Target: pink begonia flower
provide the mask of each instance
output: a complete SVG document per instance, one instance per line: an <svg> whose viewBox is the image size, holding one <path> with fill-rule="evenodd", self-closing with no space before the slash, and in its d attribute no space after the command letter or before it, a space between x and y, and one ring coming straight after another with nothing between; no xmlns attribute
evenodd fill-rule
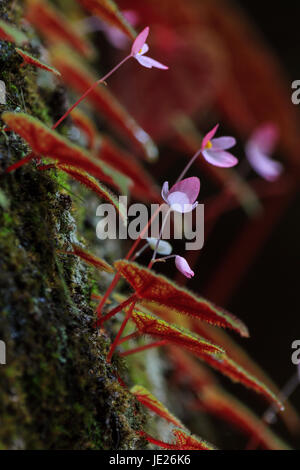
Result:
<svg viewBox="0 0 300 470"><path fill-rule="evenodd" d="M149 46L145 43L149 33L149 27L146 27L136 38L132 46L131 53L132 57L134 57L143 67L150 68L155 67L160 69L167 70L168 67L153 59L149 57L144 55L149 50Z"/></svg>
<svg viewBox="0 0 300 470"><path fill-rule="evenodd" d="M238 159L230 153L225 151L236 145L236 141L234 137L226 136L224 137L214 138L219 126L218 123L211 131L207 133L202 142L202 154L206 161L215 166L227 168L235 166L238 162Z"/></svg>
<svg viewBox="0 0 300 470"><path fill-rule="evenodd" d="M184 213L192 211L198 204L196 200L199 194L200 188L200 181L198 177L192 177L182 180L177 183L169 190L169 183L167 182L164 183L162 189L162 197L166 203L170 206L170 208L178 212Z"/></svg>
<svg viewBox="0 0 300 470"><path fill-rule="evenodd" d="M175 264L177 268L185 277L190 278L194 276L194 272L191 269L185 258L182 257L177 255L175 258Z"/></svg>
<svg viewBox="0 0 300 470"><path fill-rule="evenodd" d="M245 148L246 156L251 166L260 176L269 181L274 181L279 177L283 170L282 164L271 159L270 156L273 152L277 143L279 135L277 127L271 123L267 123L256 129L250 137Z"/></svg>

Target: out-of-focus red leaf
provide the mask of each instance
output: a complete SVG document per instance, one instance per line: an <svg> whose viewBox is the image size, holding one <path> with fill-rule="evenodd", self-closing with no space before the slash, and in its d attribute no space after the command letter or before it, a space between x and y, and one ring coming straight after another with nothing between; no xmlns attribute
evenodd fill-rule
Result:
<svg viewBox="0 0 300 470"><path fill-rule="evenodd" d="M7 23L2 20L0 20L0 39L3 40L22 46L28 42L28 39L25 34L21 31L15 28L14 26Z"/></svg>
<svg viewBox="0 0 300 470"><path fill-rule="evenodd" d="M170 412L156 397L143 387L138 385L136 385L130 389L131 393L136 397L136 399L146 407L162 418L180 428L184 428L184 425L174 416Z"/></svg>
<svg viewBox="0 0 300 470"><path fill-rule="evenodd" d="M254 438L263 448L271 450L288 450L289 446L276 436L261 419L257 417L254 413L231 395L226 393L218 387L204 387L198 395L200 404L204 409L218 418L223 419L233 425L247 435Z"/></svg>
<svg viewBox="0 0 300 470"><path fill-rule="evenodd" d="M90 57L94 52L92 47L85 38L78 34L77 29L66 19L62 13L46 0L27 0L27 4L26 17L29 22L33 24L36 29L45 37L45 39L53 43L65 43L74 48L81 54Z"/></svg>
<svg viewBox="0 0 300 470"><path fill-rule="evenodd" d="M123 76L127 84L125 91L119 76L112 77L112 85L126 106L149 131L156 140L170 138L173 133L171 122L174 116L180 112L191 115L207 112L221 87L224 73L226 73L226 55L220 46L218 39L213 31L204 28L205 12L201 2L197 2L198 8L194 8L194 1L182 2L182 0L153 0L149 2L142 2L134 0L125 0L123 8L137 10L141 24L148 24L152 27L149 42L152 56L170 67L167 73L162 73L154 70L135 73L137 64L131 64L131 68L127 67ZM152 118L159 113L159 119ZM159 102L159 112L157 105Z"/></svg>
<svg viewBox="0 0 300 470"><path fill-rule="evenodd" d="M15 113L7 112L2 114L2 119L11 129L22 137L29 144L36 155L44 156L58 161L63 164L68 165L86 171L95 177L125 192L129 182L127 178L110 167L106 164L95 159L87 152L83 149L73 144L57 133L45 126L42 122L35 118L24 113Z"/></svg>
<svg viewBox="0 0 300 470"><path fill-rule="evenodd" d="M105 161L131 179L133 183L131 190L132 195L137 199L147 202L158 203L162 202L160 192L151 176L133 156L115 144L112 140L105 136L101 136L98 153L100 159Z"/></svg>
<svg viewBox="0 0 300 470"><path fill-rule="evenodd" d="M24 62L28 64L45 70L51 72L56 75L59 76L61 75L60 72L53 67L40 61L27 52L22 50L18 48L16 48L16 52L23 58Z"/></svg>
<svg viewBox="0 0 300 470"><path fill-rule="evenodd" d="M114 127L129 139L139 150L143 152L143 156L150 161L156 159L158 155L158 150L151 138L137 123L132 117L118 101L110 91L103 85L100 85L87 96L87 101L107 119L109 125ZM81 94L85 92L88 88L98 80L71 52L56 48L52 50L53 62L61 73L65 82L77 92Z"/></svg>
<svg viewBox="0 0 300 470"><path fill-rule="evenodd" d="M236 363L244 368L266 385L276 396L280 396L280 390L261 368L258 364L254 362L244 350L225 332L212 326L202 323L191 321L188 328L222 347L226 350L228 356L236 362ZM298 414L291 404L285 401L285 411L279 415L293 433L300 428L300 419ZM169 321L173 321L171 317Z"/></svg>
<svg viewBox="0 0 300 470"><path fill-rule="evenodd" d="M278 62L269 49L265 46L249 23L246 17L227 0L205 1L207 13L207 26L214 29L220 37L228 55L229 62L228 71L228 79L224 81L222 91L219 96L218 104L228 122L237 129L240 133L248 135L258 124L271 121L279 126L281 138L281 143L285 154L299 170L300 164L298 149L300 144L299 133L300 116L296 106L291 103L289 83ZM245 121L247 114L249 118Z"/></svg>
<svg viewBox="0 0 300 470"><path fill-rule="evenodd" d="M65 254L78 256L80 258L85 262L90 265L102 271L108 272L109 273L113 273L114 271L113 267L108 264L105 260L101 259L90 253L86 250L79 246L78 245L72 244L73 251L67 252L62 252Z"/></svg>
<svg viewBox="0 0 300 470"><path fill-rule="evenodd" d="M71 116L73 121L76 127L78 127L86 136L88 140L88 148L92 150L94 148L97 136L97 129L93 122L84 112L77 108L76 108L72 111Z"/></svg>
<svg viewBox="0 0 300 470"><path fill-rule="evenodd" d="M217 380L213 374L205 367L198 361L180 348L173 345L168 345L165 349L167 353L169 359L174 366L174 371L175 379L178 379L178 382L187 383L189 388L192 387L195 392L200 392L204 386L212 386L217 384Z"/></svg>
<svg viewBox="0 0 300 470"><path fill-rule="evenodd" d="M138 297L149 301L164 305L177 312L177 313L189 315L220 327L229 328L234 330L243 336L248 337L248 331L245 325L237 318L221 309L216 307L211 303L205 299L197 296L191 292L176 285L170 280L163 276L154 273L148 269L131 262L123 260L115 263L116 269L124 276L134 289Z"/></svg>
<svg viewBox="0 0 300 470"><path fill-rule="evenodd" d="M240 383L262 395L267 401L275 405L277 409L283 412L284 408L278 397L263 383L228 357L227 356L219 357L211 355L206 357L206 362L214 368L231 379L234 382Z"/></svg>
<svg viewBox="0 0 300 470"><path fill-rule="evenodd" d="M115 2L111 0L77 0L84 8L94 15L102 19L106 22L115 27L119 29L132 39L134 39L136 34L132 27L124 17Z"/></svg>
<svg viewBox="0 0 300 470"><path fill-rule="evenodd" d="M221 388L213 374L208 371L207 368L179 348L169 345L166 349L169 359L174 366L174 370L173 375L176 382L184 384L187 388L197 394L199 398L200 408L205 410L230 423L249 435L254 436L267 448L286 448L285 444L272 433L261 420L254 415L250 410Z"/></svg>
<svg viewBox="0 0 300 470"><path fill-rule="evenodd" d="M189 331L171 324L152 315L135 310L133 310L131 318L142 335L149 335L152 337L166 340L172 344L176 344L183 348L188 350L197 356L201 357L205 360L207 354L211 354L223 356L224 350L220 347Z"/></svg>
<svg viewBox="0 0 300 470"><path fill-rule="evenodd" d="M58 163L57 167L62 170L70 176L100 196L101 198L106 200L115 207L117 212L125 223L127 222L127 212L125 207L119 201L117 197L113 194L102 184L98 182L95 178L91 177L88 173L73 167L68 166L59 164Z"/></svg>
<svg viewBox="0 0 300 470"><path fill-rule="evenodd" d="M297 186L291 182L289 190L278 201L278 198L266 201L264 213L255 219L247 221L223 258L220 264L215 271L211 279L209 279L205 290L207 295L215 301L223 304L227 303L234 291L238 286L247 270L254 261L257 254L269 236L274 226L278 222L294 196Z"/></svg>

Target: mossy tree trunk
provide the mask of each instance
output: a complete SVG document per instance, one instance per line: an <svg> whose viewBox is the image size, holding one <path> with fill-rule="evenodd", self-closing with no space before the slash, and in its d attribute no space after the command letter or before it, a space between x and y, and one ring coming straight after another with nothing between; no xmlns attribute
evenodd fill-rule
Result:
<svg viewBox="0 0 300 470"><path fill-rule="evenodd" d="M128 391L120 386L116 378L114 367L106 363L105 356L110 343L110 339L93 328L94 315L90 303L90 274L86 267L72 256L61 259L58 254L58 249L71 247L71 243L76 237L76 224L71 213L73 201L62 189L57 176L39 171L33 162L10 174L5 174L5 168L25 155L29 151L22 140L13 133L0 132L0 339L6 341L7 353L7 365L0 365L0 449L137 449L144 444L137 436L135 431L142 428L144 417L139 407ZM58 107L64 103L64 92L58 87L47 95L38 88L36 71L29 67L20 68L21 61L13 44L0 40L0 79L6 83L7 105L0 105L0 111L11 110L23 110L50 124L59 111ZM22 14L22 1L1 0L0 18L19 27ZM38 53L37 49L28 51Z"/></svg>

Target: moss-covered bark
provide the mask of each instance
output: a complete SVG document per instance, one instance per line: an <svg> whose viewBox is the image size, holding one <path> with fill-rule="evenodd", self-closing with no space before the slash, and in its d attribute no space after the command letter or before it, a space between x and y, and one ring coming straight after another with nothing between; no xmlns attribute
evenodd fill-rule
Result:
<svg viewBox="0 0 300 470"><path fill-rule="evenodd" d="M73 202L70 196L62 190L60 177L54 174L38 171L35 163L31 163L10 174L3 173L6 167L26 155L28 148L14 133L0 132L0 338L7 344L7 365L0 365L0 448L43 449L128 449L139 448L143 444L134 431L143 427L144 416L139 407L128 391L120 386L116 378L114 367L106 364L105 357L110 341L108 337L93 328L93 310L90 305L90 285L89 272L84 265L73 257L60 257L57 252L60 248L68 249L76 237L76 225L71 212ZM21 59L16 53L12 44L0 40L0 79L5 82L7 91L7 105L0 105L0 111L22 109L48 123L59 111L58 102L64 104L63 94L58 87L45 97L37 85L37 73L30 67L20 68ZM22 14L21 1L1 0L0 18L18 25Z"/></svg>

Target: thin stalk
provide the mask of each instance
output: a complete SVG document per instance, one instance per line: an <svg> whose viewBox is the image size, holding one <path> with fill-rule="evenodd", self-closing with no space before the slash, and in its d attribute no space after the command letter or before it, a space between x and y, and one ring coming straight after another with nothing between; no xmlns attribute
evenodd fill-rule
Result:
<svg viewBox="0 0 300 470"><path fill-rule="evenodd" d="M175 184L181 181L184 177L194 162L201 153L202 151L201 147L194 155L184 169L176 181L176 183Z"/></svg>
<svg viewBox="0 0 300 470"><path fill-rule="evenodd" d="M95 327L101 327L103 323L115 315L124 308L128 306L129 304L135 300L136 300L136 295L134 294L131 296L123 302L109 312L103 317L98 319L96 323Z"/></svg>
<svg viewBox="0 0 300 470"><path fill-rule="evenodd" d="M148 267L150 270L155 262L158 249L160 241L162 237L163 232L165 225L170 213L171 213L171 209L170 207L162 223L162 226L160 230L159 237L156 243L155 249L151 260L149 263Z"/></svg>
<svg viewBox="0 0 300 470"><path fill-rule="evenodd" d="M143 236L146 232L159 213L161 209L161 204L157 209L153 215L150 220L139 235L139 236L130 249L125 258L125 260L129 260L134 252L138 246ZM121 276L118 272L113 279L110 285L106 291L102 299L97 308L98 319L99 317L100 319L102 311L104 304L105 306L106 301L118 282Z"/></svg>
<svg viewBox="0 0 300 470"><path fill-rule="evenodd" d="M143 431L139 431L138 433L140 436L145 438L148 442L153 444L157 446L166 449L173 450L178 450L178 446L177 446L174 444L165 443L164 441L158 440L154 438L148 434Z"/></svg>
<svg viewBox="0 0 300 470"><path fill-rule="evenodd" d="M52 127L53 130L57 128L67 117L74 109L76 107L100 84L104 82L108 78L118 69L130 58L131 58L131 55L128 55L118 64L109 72L103 77L95 82L91 87L87 89L81 97L68 109L65 113Z"/></svg>
<svg viewBox="0 0 300 470"><path fill-rule="evenodd" d="M119 340L118 346L119 345L120 345L129 340L134 339L135 339L140 336L140 332L138 331L136 331L132 333Z"/></svg>
<svg viewBox="0 0 300 470"><path fill-rule="evenodd" d="M148 247L149 249L149 245L147 242L139 251L135 253L136 254L132 257L132 261L135 261Z"/></svg>
<svg viewBox="0 0 300 470"><path fill-rule="evenodd" d="M138 352L144 351L149 349L166 345L169 342L166 340L161 340L153 343L152 343L142 346L126 351L120 354L121 357L126 357L126 356L134 354Z"/></svg>
<svg viewBox="0 0 300 470"><path fill-rule="evenodd" d="M125 63L128 59L132 57L131 55L128 55L118 64L109 72L103 77L95 82L91 87L87 89L81 97L72 105L56 123L52 125L51 129L54 130L63 122L74 109L100 84L106 82L104 81L108 78ZM31 160L34 156L31 152L29 155L15 164L11 166L6 169L6 173L10 172L22 166ZM6 127L5 130L9 130Z"/></svg>
<svg viewBox="0 0 300 470"><path fill-rule="evenodd" d="M158 259L155 259L152 264L153 265L154 263L163 262L164 262L169 259L176 258L177 255L171 255L163 257L162 257Z"/></svg>
<svg viewBox="0 0 300 470"><path fill-rule="evenodd" d="M297 372L290 378L281 391L279 395L280 400L284 404L294 392L298 388L300 381L300 366L298 366ZM278 413L278 409L274 406L270 406L265 412L262 417L262 421L270 425L275 423L276 417ZM258 440L253 436L249 441L246 447L246 450L255 450L259 444Z"/></svg>
<svg viewBox="0 0 300 470"><path fill-rule="evenodd" d="M117 346L121 336L127 324L131 317L133 309L135 305L136 301L133 301L124 319L116 337L115 338L114 342L112 344L106 360L109 364L111 361L112 356Z"/></svg>
<svg viewBox="0 0 300 470"><path fill-rule="evenodd" d="M8 173L16 169L17 169L27 163L34 158L35 158L35 154L32 152L25 157L14 164L8 167L5 171L7 173Z"/></svg>

